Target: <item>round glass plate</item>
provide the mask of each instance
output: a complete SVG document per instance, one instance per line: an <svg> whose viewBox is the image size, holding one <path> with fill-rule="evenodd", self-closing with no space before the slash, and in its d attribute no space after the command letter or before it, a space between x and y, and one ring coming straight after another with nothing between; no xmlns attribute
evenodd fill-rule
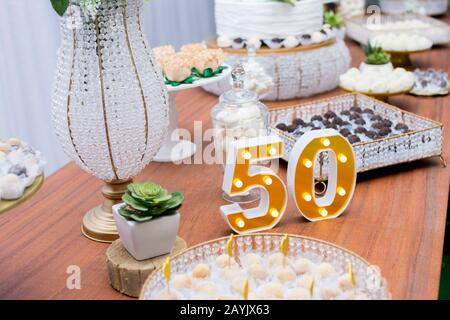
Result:
<svg viewBox="0 0 450 320"><path fill-rule="evenodd" d="M380 300L391 299L391 295L388 290L387 282L381 275L379 268L370 264L362 258L350 251L327 242L298 235L289 235L289 259L304 257L316 262L327 262L332 264L338 273L344 273L348 271L349 263L351 263L356 281L356 288L365 293L368 298L374 300ZM171 271L173 275L183 273L190 273L197 264L208 262L225 253L226 242L229 238L225 237L203 243L188 249L172 257L171 262ZM249 253L257 253L263 257L280 251L280 243L284 235L272 233L260 233L248 235L237 235L234 239L234 257L239 264L242 256ZM143 286L140 297L141 300L150 300L155 299L155 295L167 287L161 268L157 268L149 277Z"/></svg>
<svg viewBox="0 0 450 320"><path fill-rule="evenodd" d="M44 181L44 175L42 175L37 177L33 184L25 189L24 194L19 199L13 200L1 200L0 198L0 214L12 209L16 207L24 202L30 198L39 190L42 185Z"/></svg>

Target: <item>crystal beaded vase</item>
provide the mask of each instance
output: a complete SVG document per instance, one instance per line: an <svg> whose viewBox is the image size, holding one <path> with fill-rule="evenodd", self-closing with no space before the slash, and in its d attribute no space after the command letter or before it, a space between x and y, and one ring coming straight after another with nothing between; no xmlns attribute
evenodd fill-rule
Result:
<svg viewBox="0 0 450 320"><path fill-rule="evenodd" d="M61 35L62 43L58 53L58 61L52 103L53 121L56 133L67 155L77 163L85 171L106 182L103 192L105 199L103 205L92 210L83 218L83 234L96 241L111 242L117 238L117 231L110 207L120 201L128 183L151 161L160 148L168 127L168 112L167 93L160 69L154 65L152 54L141 28L143 0L126 0L102 1L95 16L80 15L79 0L71 0L70 6L61 21Z"/></svg>

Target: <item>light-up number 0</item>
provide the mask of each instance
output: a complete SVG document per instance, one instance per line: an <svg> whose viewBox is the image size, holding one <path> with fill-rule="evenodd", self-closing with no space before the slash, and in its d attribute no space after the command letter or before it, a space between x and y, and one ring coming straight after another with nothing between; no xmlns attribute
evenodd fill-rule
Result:
<svg viewBox="0 0 450 320"><path fill-rule="evenodd" d="M294 198L298 209L304 217L311 221L316 221L335 218L342 214L352 199L356 183L355 155L352 147L348 141L335 130L331 129L326 129L307 132L298 140L290 154L287 177L290 193ZM222 214L232 229L238 233L247 233L271 229L278 223L286 210L287 198L287 190L281 179L271 169L260 166L249 166L254 162L263 160L280 158L283 153L283 145L280 139L275 136L236 141L229 151L223 186L223 190L231 196L241 195L256 187L262 189L259 207L243 210L239 204L234 204L221 207ZM322 197L316 197L315 190L315 166L316 160L320 152L328 151L329 157L327 190Z"/></svg>

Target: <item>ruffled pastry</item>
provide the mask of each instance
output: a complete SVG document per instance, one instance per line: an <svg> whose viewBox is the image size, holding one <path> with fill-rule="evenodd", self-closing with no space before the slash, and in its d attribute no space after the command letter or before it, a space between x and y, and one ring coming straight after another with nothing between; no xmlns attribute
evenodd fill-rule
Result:
<svg viewBox="0 0 450 320"><path fill-rule="evenodd" d="M154 48L153 47L153 52L155 59L156 63L162 68L163 68L164 64L169 60L171 56L175 55L176 52L173 46L169 45L167 46L162 46Z"/></svg>
<svg viewBox="0 0 450 320"><path fill-rule="evenodd" d="M186 57L178 54L173 56L170 60L165 63L163 68L165 76L168 80L178 82L182 82L191 76L192 70L190 62Z"/></svg>
<svg viewBox="0 0 450 320"><path fill-rule="evenodd" d="M207 50L207 47L202 43L190 43L192 44L187 44L181 47L180 51L183 52L192 53L196 54L201 52Z"/></svg>
<svg viewBox="0 0 450 320"><path fill-rule="evenodd" d="M212 71L216 71L220 65L219 60L219 59L216 54L211 53L207 51L203 51L205 52L200 52L192 58L194 68L199 72L202 74L208 69L211 69Z"/></svg>

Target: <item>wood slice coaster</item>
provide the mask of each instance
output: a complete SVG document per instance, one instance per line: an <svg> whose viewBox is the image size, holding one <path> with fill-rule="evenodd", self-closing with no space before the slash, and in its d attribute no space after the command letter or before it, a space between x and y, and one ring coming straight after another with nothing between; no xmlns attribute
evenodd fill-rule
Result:
<svg viewBox="0 0 450 320"><path fill-rule="evenodd" d="M142 261L138 261L133 258L123 246L120 239L113 242L107 250L106 254L107 260L108 272L111 286L115 289L123 294L133 297L139 297L141 289L147 278L153 271L162 265L167 257L180 252L187 248L186 242L182 238L177 237L174 248L170 254L165 255Z"/></svg>

